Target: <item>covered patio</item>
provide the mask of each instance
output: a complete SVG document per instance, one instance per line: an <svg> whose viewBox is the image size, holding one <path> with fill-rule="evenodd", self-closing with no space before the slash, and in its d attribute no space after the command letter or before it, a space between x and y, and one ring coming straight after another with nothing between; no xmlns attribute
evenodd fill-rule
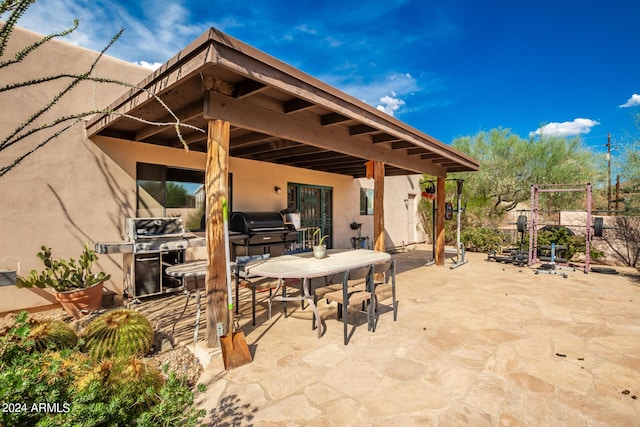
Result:
<svg viewBox="0 0 640 427"><path fill-rule="evenodd" d="M139 86L158 95L175 116L145 90L133 89L106 108L114 114L97 117L86 125L89 137L107 137L177 148L184 146L175 133L178 127L189 150L205 152L207 156L205 185L207 213L208 271L206 283L207 317L206 342L209 347L217 346L216 325L226 321L226 288L223 235L222 203L227 197L229 156L357 177L373 177L375 184L373 248L384 251L384 176L428 174L438 177L438 211L436 233L436 265L444 264L444 181L448 173L478 170L477 162L430 136L282 62L215 29L210 29L142 82Z"/></svg>

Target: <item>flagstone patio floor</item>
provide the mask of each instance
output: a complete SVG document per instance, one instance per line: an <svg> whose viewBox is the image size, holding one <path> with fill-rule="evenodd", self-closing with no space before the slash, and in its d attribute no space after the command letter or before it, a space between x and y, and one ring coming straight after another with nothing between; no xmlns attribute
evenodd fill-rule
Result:
<svg viewBox="0 0 640 427"><path fill-rule="evenodd" d="M275 303L272 319L266 318L266 293L260 294L257 327L251 327L250 292L242 289L239 320L254 358L251 363L225 372L219 352L213 356L200 379L208 390L198 396L197 405L207 410L207 423L216 426L583 426L640 426L640 276L635 269L618 268L618 275L570 271L567 279L559 275L534 274L534 269L487 261L485 254L467 253L468 263L452 270L448 259L445 267L423 265L431 254L420 245L417 249L392 255L397 261L398 320L394 322L389 308L381 313L376 333L367 331L365 315L351 315L350 325L357 325L348 345L343 346L342 325L335 317L336 304L318 303L327 330L320 340L311 328L311 309L302 310L298 302L288 303L289 316L284 318L281 303ZM186 315L178 322L174 336L192 348L195 303L188 301ZM168 329L183 307L186 297L178 295L164 299L174 305L170 315L154 319ZM202 319L199 340L204 339L204 324Z"/></svg>

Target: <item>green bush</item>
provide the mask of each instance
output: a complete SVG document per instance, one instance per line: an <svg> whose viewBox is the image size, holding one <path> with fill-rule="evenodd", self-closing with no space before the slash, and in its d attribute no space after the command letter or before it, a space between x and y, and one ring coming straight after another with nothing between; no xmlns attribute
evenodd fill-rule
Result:
<svg viewBox="0 0 640 427"><path fill-rule="evenodd" d="M160 372L135 357L117 359L107 359L97 362L76 348L57 351L47 350L39 352L33 339L29 338L31 326L27 320L27 313L22 313L17 317L15 326L0 336L0 393L3 403L12 403L12 410L0 411L0 425L5 426L146 426L196 426L206 411L193 408L194 392L188 387L186 378L180 379L174 372L170 372L168 381L163 381ZM203 391L201 384L197 390Z"/></svg>
<svg viewBox="0 0 640 427"><path fill-rule="evenodd" d="M542 245L549 245L553 244L567 247L566 257L569 261L575 254L581 253L585 253L586 249L586 242L584 236L580 236L572 235L569 229L563 226L559 226L540 231L537 238L538 248ZM604 257L604 252L596 249L592 246L590 249L590 258L593 260L597 260ZM525 246L528 247L528 235L525 239Z"/></svg>
<svg viewBox="0 0 640 427"><path fill-rule="evenodd" d="M504 238L498 230L485 227L469 227L461 230L461 241L467 250L478 252L486 252L498 250L504 243Z"/></svg>

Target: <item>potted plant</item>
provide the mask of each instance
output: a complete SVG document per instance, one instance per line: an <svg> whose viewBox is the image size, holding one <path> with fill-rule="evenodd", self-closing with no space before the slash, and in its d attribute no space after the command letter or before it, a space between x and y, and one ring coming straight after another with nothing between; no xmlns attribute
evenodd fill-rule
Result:
<svg viewBox="0 0 640 427"><path fill-rule="evenodd" d="M329 235L320 236L321 229L317 228L313 235L313 239L314 241L319 237L318 243L313 246L313 251L314 257L320 259L326 257L326 251L327 247L324 243L325 239L327 239Z"/></svg>
<svg viewBox="0 0 640 427"><path fill-rule="evenodd" d="M41 245L41 251L37 255L46 267L41 273L33 269L27 277L16 277L16 285L20 288L53 288L56 299L69 314L78 319L87 311L97 310L101 307L102 299L103 283L112 276L103 272L95 273L91 271L92 264L99 258L87 243L78 261L71 257L68 261L63 259L53 260L51 249Z"/></svg>

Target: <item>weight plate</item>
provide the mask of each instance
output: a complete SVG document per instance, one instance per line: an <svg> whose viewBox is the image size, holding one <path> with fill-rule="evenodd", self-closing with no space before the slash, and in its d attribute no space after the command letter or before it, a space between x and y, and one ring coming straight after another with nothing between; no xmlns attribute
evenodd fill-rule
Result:
<svg viewBox="0 0 640 427"><path fill-rule="evenodd" d="M590 271L595 273L606 274L619 274L619 273L616 269L607 267L601 267L595 266L590 268Z"/></svg>
<svg viewBox="0 0 640 427"><path fill-rule="evenodd" d="M603 237L604 221L603 217L595 217L594 220L594 236L599 237Z"/></svg>
<svg viewBox="0 0 640 427"><path fill-rule="evenodd" d="M522 233L526 232L527 226L527 217L524 215L520 215L517 219L517 232Z"/></svg>

